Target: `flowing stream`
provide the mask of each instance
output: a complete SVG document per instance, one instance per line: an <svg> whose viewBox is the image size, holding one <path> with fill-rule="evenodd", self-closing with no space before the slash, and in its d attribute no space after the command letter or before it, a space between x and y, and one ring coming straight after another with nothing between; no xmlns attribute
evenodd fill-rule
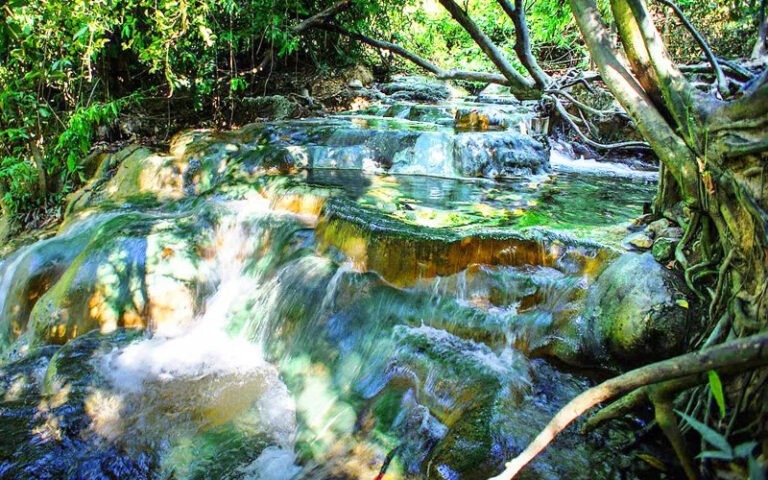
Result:
<svg viewBox="0 0 768 480"><path fill-rule="evenodd" d="M565 402L590 385L589 380L554 366L550 359L585 346L590 332L573 332L571 326L583 306L585 293L607 262L617 254L629 220L640 215L655 191L654 175L619 164L569 159L519 130L535 114L522 106L469 104L464 101L435 106L399 104L323 119L260 123L230 133L190 132L177 138L167 155L136 147L109 156L93 181L71 199L65 221L55 236L22 247L0 261L0 478L27 478L474 479L496 474ZM524 473L523 478L620 478L630 459L599 434L566 433ZM466 131L453 125L463 110L484 112L494 129Z"/></svg>

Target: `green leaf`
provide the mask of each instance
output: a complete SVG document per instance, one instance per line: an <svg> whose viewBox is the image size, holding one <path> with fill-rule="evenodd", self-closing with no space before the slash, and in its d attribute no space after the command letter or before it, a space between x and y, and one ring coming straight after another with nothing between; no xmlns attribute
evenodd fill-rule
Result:
<svg viewBox="0 0 768 480"><path fill-rule="evenodd" d="M84 35L85 35L86 32L88 32L88 25L86 25L84 26L74 34L73 39L76 40Z"/></svg>
<svg viewBox="0 0 768 480"><path fill-rule="evenodd" d="M735 457L744 458L748 457L752 452L758 444L758 443L754 441L749 441L751 442L746 442L739 445L734 448Z"/></svg>
<svg viewBox="0 0 768 480"><path fill-rule="evenodd" d="M706 442L724 452L731 452L731 457L733 449L725 437L710 427L700 422L694 418L682 412L676 410L677 413L693 428L700 433L702 437Z"/></svg>
<svg viewBox="0 0 768 480"><path fill-rule="evenodd" d="M704 451L695 457L698 459L716 459L725 460L729 461L734 459L734 456L732 452L722 451L717 450L715 451Z"/></svg>
<svg viewBox="0 0 768 480"><path fill-rule="evenodd" d="M708 371L709 386L712 393L719 408L721 418L724 418L726 414L726 409L724 393L722 384L721 380L719 376L715 371Z"/></svg>
<svg viewBox="0 0 768 480"><path fill-rule="evenodd" d="M766 473L757 460L751 455L748 460L749 480L766 480Z"/></svg>

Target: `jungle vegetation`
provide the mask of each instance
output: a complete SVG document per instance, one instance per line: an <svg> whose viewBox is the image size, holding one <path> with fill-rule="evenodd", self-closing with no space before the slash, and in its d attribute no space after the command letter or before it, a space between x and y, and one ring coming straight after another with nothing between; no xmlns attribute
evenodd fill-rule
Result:
<svg viewBox="0 0 768 480"><path fill-rule="evenodd" d="M596 149L637 148L639 143L606 144L582 131L589 115L608 114L576 100L572 88L601 81L611 92L661 162L661 180L653 211L675 219L686 232L675 253L675 268L679 268L698 301L700 329L690 348L709 360L669 360L676 375L647 373L622 386L631 393L601 416L601 420L650 402L687 475L692 478L713 462L728 462L723 456L693 459L696 449L685 445L675 408L683 401L692 406L686 414L734 444L767 438L768 403L765 395L768 371L757 368L768 363L768 196L764 188L768 155L768 23L765 0L531 0L390 0L382 2L359 0L107 0L99 3L86 0L6 1L0 26L0 205L4 217L18 228L36 227L58 217L64 197L85 181L84 163L96 140L114 141L127 134L119 125L124 111L183 104L203 122L223 128L231 121L232 98L264 94L276 72L319 72L327 75L351 65L366 64L383 73L412 71L472 84L496 83L507 86L518 98L535 100ZM711 414L717 403L708 389L695 387L712 380L702 365L716 366L723 375L723 403L731 405L726 418Z"/></svg>

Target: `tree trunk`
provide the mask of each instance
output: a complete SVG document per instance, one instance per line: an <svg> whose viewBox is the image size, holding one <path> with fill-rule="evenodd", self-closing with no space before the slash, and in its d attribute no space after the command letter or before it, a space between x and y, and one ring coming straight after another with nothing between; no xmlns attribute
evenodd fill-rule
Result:
<svg viewBox="0 0 768 480"><path fill-rule="evenodd" d="M759 18L759 27L758 38L753 49L751 57L756 60L768 56L768 16L766 15L766 11L768 0L762 0L761 2Z"/></svg>
<svg viewBox="0 0 768 480"><path fill-rule="evenodd" d="M704 344L715 330L718 339L740 337L767 330L768 322L768 192L765 185L768 154L768 75L764 72L742 96L725 101L695 90L673 64L642 0L610 0L623 48L623 53L608 44L608 31L593 0L570 0L577 23L605 82L635 122L662 162L659 191L655 205L657 214L679 219L686 232L676 252L678 267L684 272L687 283L699 298L702 317L693 346ZM749 391L763 399L762 407L743 416L759 419L750 435L759 438L768 434L764 417L768 416L765 387L751 386L747 389L762 388L760 392Z"/></svg>

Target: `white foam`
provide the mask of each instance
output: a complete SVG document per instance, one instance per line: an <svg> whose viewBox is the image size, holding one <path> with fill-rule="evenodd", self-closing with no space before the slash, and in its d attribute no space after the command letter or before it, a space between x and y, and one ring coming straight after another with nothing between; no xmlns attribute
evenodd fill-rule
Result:
<svg viewBox="0 0 768 480"><path fill-rule="evenodd" d="M104 366L112 385L119 390L134 392L141 391L145 382L157 380L167 382L181 377L192 378L216 374L220 375L253 372L268 368L268 364L264 360L262 351L258 346L243 339L229 337L226 333L210 329L196 329L186 334L175 338L156 336L150 339L135 343L104 357Z"/></svg>
<svg viewBox="0 0 768 480"><path fill-rule="evenodd" d="M258 280L242 275L243 261L250 253L245 251L249 234L243 227L245 219L265 211L264 202L242 201L227 203L236 213L231 219L225 219L217 234L218 252L214 259L220 282L217 291L206 303L205 313L193 321L189 328L179 324L159 325L152 338L137 342L115 351L104 357L105 370L115 388L137 393L147 381L169 381L181 377L191 378L215 374L237 374L263 370L269 367L265 360L260 346L245 339L232 337L226 331L229 313L237 306L239 298L244 298L246 293L260 287Z"/></svg>
<svg viewBox="0 0 768 480"><path fill-rule="evenodd" d="M289 480L300 472L301 468L295 465L296 460L296 456L293 451L274 446L270 446L263 451L258 458L248 465L238 470L244 474L244 478L250 480Z"/></svg>
<svg viewBox="0 0 768 480"><path fill-rule="evenodd" d="M658 179L658 172L654 171L643 171L633 169L624 164L609 162L599 162L593 159L587 159L583 158L577 159L568 156L562 152L552 149L550 157L550 164L558 171L567 172L586 173L653 180Z"/></svg>

